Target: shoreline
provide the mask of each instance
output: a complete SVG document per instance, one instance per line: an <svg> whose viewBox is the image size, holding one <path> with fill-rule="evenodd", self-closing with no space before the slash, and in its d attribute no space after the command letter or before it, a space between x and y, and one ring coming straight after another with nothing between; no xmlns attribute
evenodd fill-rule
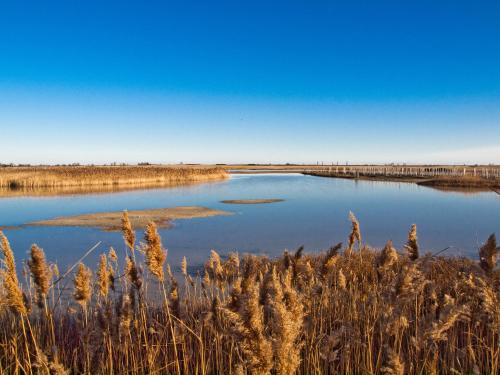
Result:
<svg viewBox="0 0 500 375"><path fill-rule="evenodd" d="M360 173L356 175L350 174L345 174L314 172L308 171L301 174L319 177L370 181L391 182L395 182L414 183L418 185L434 188L455 188L479 190L487 191L491 190L498 193L500 189L500 180L496 179L491 179L464 177L446 176L439 176L434 178L424 177L417 177L390 175L365 175Z"/></svg>

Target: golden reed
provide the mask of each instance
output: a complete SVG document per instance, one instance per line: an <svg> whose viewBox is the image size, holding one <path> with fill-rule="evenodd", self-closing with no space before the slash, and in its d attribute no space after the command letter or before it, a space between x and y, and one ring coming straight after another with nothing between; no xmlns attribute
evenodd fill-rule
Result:
<svg viewBox="0 0 500 375"><path fill-rule="evenodd" d="M19 189L30 189L84 187L106 187L112 186L116 187L139 186L155 186L163 184L216 180L227 178L228 174L224 169L212 167L176 166L58 166L36 167L16 167L0 168L0 188Z"/></svg>
<svg viewBox="0 0 500 375"><path fill-rule="evenodd" d="M321 253L305 254L303 248L278 258L232 253L225 255L212 251L203 269L189 274L186 258L171 271L160 236L154 224L149 225L137 251L120 260L113 249L99 257L95 280L89 268L81 263L74 276L73 295L59 296L64 292L40 248L34 245L31 250L29 282L22 289L17 277L13 252L6 237L0 233L2 255L0 289L0 373L75 373L258 374L498 374L500 369L500 271L497 266L498 249L495 236L491 235L479 250L479 262L470 259L420 254L415 226L411 227L406 244L398 251L390 240L380 252L361 244L360 224L351 214L352 229L344 249L340 243ZM124 214L124 247L132 251L136 245L135 233ZM31 303L44 299L46 309L30 309Z"/></svg>

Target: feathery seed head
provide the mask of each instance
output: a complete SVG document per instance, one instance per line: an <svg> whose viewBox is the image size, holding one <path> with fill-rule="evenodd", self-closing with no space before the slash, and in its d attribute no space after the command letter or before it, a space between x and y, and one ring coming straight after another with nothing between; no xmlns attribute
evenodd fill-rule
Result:
<svg viewBox="0 0 500 375"><path fill-rule="evenodd" d="M47 294L49 290L50 272L45 259L45 255L42 249L35 244L33 244L31 248L31 259L27 262L32 276L35 283L37 296L37 303L39 307L43 307L44 301Z"/></svg>
<svg viewBox="0 0 500 375"><path fill-rule="evenodd" d="M116 262L118 261L118 257L114 248L112 247L110 247L109 253L108 255L111 261Z"/></svg>
<svg viewBox="0 0 500 375"><path fill-rule="evenodd" d="M187 275L187 260L185 256L183 256L181 264L181 271L183 275L187 277L188 273Z"/></svg>
<svg viewBox="0 0 500 375"><path fill-rule="evenodd" d="M1 270L6 297L6 305L10 307L14 311L22 315L27 314L27 309L24 302L23 293L18 281L16 270L14 255L7 237L0 230L0 249L4 257L5 270Z"/></svg>
<svg viewBox="0 0 500 375"><path fill-rule="evenodd" d="M123 211L122 224L122 228L123 236L125 243L129 249L133 252L134 250L136 237L130 221L129 216L127 211Z"/></svg>
<svg viewBox="0 0 500 375"><path fill-rule="evenodd" d="M358 221L354 214L351 212L349 212L349 221L350 219L352 225L352 229L348 239L348 254L352 251L354 244L357 240L359 249L361 246L361 241L362 239L360 230L360 226Z"/></svg>
<svg viewBox="0 0 500 375"><path fill-rule="evenodd" d="M146 227L145 236L144 238L146 242L145 252L146 260L146 264L148 267L149 271L161 281L165 280L164 279L164 275L163 266L166 259L166 252L163 250L160 236L158 233L156 225L154 222L150 222Z"/></svg>
<svg viewBox="0 0 500 375"><path fill-rule="evenodd" d="M102 297L106 297L108 294L110 281L110 277L107 264L107 259L106 254L101 254L97 272L97 284L99 293Z"/></svg>
<svg viewBox="0 0 500 375"><path fill-rule="evenodd" d="M497 257L498 251L495 234L491 234L485 244L481 247L479 251L480 261L480 265L483 270L487 272L491 272L495 268L496 264Z"/></svg>
<svg viewBox="0 0 500 375"><path fill-rule="evenodd" d="M74 279L74 297L77 302L85 307L90 300L91 296L91 271L83 263L79 263L79 267Z"/></svg>
<svg viewBox="0 0 500 375"><path fill-rule="evenodd" d="M407 244L405 246L406 251L407 249L408 257L413 261L419 258L419 247L417 241L417 229L416 224L412 224L410 231L409 231Z"/></svg>

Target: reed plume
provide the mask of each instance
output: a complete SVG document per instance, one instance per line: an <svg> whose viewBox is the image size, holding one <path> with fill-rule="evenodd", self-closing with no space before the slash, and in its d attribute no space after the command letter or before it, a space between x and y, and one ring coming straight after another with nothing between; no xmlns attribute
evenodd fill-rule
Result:
<svg viewBox="0 0 500 375"><path fill-rule="evenodd" d="M354 214L351 212L349 212L349 221L350 219L352 225L352 229L348 239L348 246L347 251L348 255L353 249L353 247L356 241L358 242L358 246L360 249L361 245L361 237L360 226L358 221Z"/></svg>
<svg viewBox="0 0 500 375"><path fill-rule="evenodd" d="M27 314L27 309L24 302L23 293L18 281L14 255L7 237L0 230L0 247L4 257L5 270L2 270L2 275L6 298L6 305L10 307L14 311L22 315Z"/></svg>
<svg viewBox="0 0 500 375"><path fill-rule="evenodd" d="M232 323L232 333L234 337L238 342L244 356L244 365L250 370L252 374L261 375L265 375L269 373L273 366L273 356L272 343L265 334L266 326L264 320L264 314L260 299L260 292L259 285L253 282L249 282L245 284L245 293L241 295L238 311L232 311L228 308L222 310L222 312L228 322Z"/></svg>
<svg viewBox="0 0 500 375"><path fill-rule="evenodd" d="M141 289L142 283L141 272L139 268L137 266L134 260L129 256L126 258L125 273L127 277L127 278L134 288L138 291Z"/></svg>
<svg viewBox="0 0 500 375"><path fill-rule="evenodd" d="M337 287L341 290L342 290L346 289L347 285L347 281L342 269L339 269L337 276Z"/></svg>
<svg viewBox="0 0 500 375"><path fill-rule="evenodd" d="M228 259L224 262L223 267L223 271L224 277L227 281L228 282L232 282L235 278L239 276L240 268L240 261L238 253L233 252L229 254Z"/></svg>
<svg viewBox="0 0 500 375"><path fill-rule="evenodd" d="M181 263L181 273L186 277L188 276L187 269L187 260L185 256L183 256Z"/></svg>
<svg viewBox="0 0 500 375"><path fill-rule="evenodd" d="M163 266L166 259L166 254L162 247L161 238L158 233L156 225L154 222L150 222L146 227L145 236L144 238L146 242L145 251L146 261L149 271L161 281L165 280L164 279L164 275Z"/></svg>
<svg viewBox="0 0 500 375"><path fill-rule="evenodd" d="M125 336L130 334L130 327L133 313L132 308L132 304L129 295L125 294L121 296L121 300L118 306L118 318L119 316L118 325L118 331L121 336Z"/></svg>
<svg viewBox="0 0 500 375"><path fill-rule="evenodd" d="M398 261L398 255L395 248L393 246L392 241L388 241L382 251L378 259L378 266L383 269L386 269L390 267Z"/></svg>
<svg viewBox="0 0 500 375"><path fill-rule="evenodd" d="M106 297L108 294L110 285L110 281L112 276L110 275L107 263L107 258L106 254L101 254L97 272L96 271L97 277L97 282L98 292L101 297Z"/></svg>
<svg viewBox="0 0 500 375"><path fill-rule="evenodd" d="M269 312L269 325L271 333L274 359L274 367L277 374L286 375L295 373L301 361L300 356L301 344L298 339L302 328L303 318L303 305L299 299L298 294L287 282L283 283L280 281L274 266L267 276L267 301L266 306Z"/></svg>
<svg viewBox="0 0 500 375"><path fill-rule="evenodd" d="M495 234L491 234L484 245L479 249L480 264L481 268L487 272L491 272L495 268L496 264L498 251Z"/></svg>
<svg viewBox="0 0 500 375"><path fill-rule="evenodd" d="M49 290L50 275L50 271L45 259L45 255L42 249L35 244L33 244L31 248L31 258L28 263L35 285L36 285L37 303L40 308L43 307L45 299Z"/></svg>
<svg viewBox="0 0 500 375"><path fill-rule="evenodd" d="M92 274L90 270L82 263L80 263L76 274L74 278L74 299L84 308L91 299L91 280Z"/></svg>
<svg viewBox="0 0 500 375"><path fill-rule="evenodd" d="M118 260L118 257L114 248L112 247L110 247L108 255L111 261L115 262L115 264Z"/></svg>
<svg viewBox="0 0 500 375"><path fill-rule="evenodd" d="M165 274L170 281L161 283L164 298L158 298L158 291L148 284L158 276L142 278L144 260L141 253L126 256L124 275L118 275L118 265L110 254L101 256L96 271L96 298L92 298L91 272L81 263L75 277L75 300L84 307L80 315L69 302L64 283L51 288L46 299L45 310L27 311L28 303L39 287L36 282L27 282L25 302L15 271L14 257L6 238L0 235L3 256L0 265L0 369L6 373L56 373L56 366L69 373L105 373L246 374L398 374L437 374L441 373L500 374L500 303L500 275L493 260L484 271L473 259L426 255L415 261L398 254L390 241L380 251L366 246L348 256L339 255L340 245L333 246L327 253L306 253L302 250L276 258L264 256L229 254L226 259L213 250L204 268L208 280L202 281L202 263L197 276L187 275L187 259L182 259L181 270L190 284L178 284L167 264ZM108 290L115 271L120 282L115 293L108 293L103 304L101 291ZM32 275L42 261L35 249L28 265ZM490 259L495 245L490 237L482 250L484 259ZM158 239L149 243L161 246ZM7 312L8 305L14 313Z"/></svg>
<svg viewBox="0 0 500 375"><path fill-rule="evenodd" d="M131 250L132 254L134 253L135 243L136 237L130 221L129 216L127 211L123 211L122 224L122 230L124 241L128 248Z"/></svg>
<svg viewBox="0 0 500 375"><path fill-rule="evenodd" d="M416 224L412 224L410 231L409 231L407 244L405 246L408 256L410 260L415 261L419 256L419 247L417 241L417 229Z"/></svg>

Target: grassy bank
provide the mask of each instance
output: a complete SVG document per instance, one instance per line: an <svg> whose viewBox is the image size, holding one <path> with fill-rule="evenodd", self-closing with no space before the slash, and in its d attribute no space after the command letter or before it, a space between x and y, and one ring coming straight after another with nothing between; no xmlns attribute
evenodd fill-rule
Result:
<svg viewBox="0 0 500 375"><path fill-rule="evenodd" d="M447 188L445 187L482 188L487 188L500 189L500 179L489 179L474 177L466 176L468 177L440 177L432 179L422 181L418 182L418 184L426 186L442 187Z"/></svg>
<svg viewBox="0 0 500 375"><path fill-rule="evenodd" d="M303 174L321 177L366 180L371 181L384 181L401 182L416 183L423 186L450 188L490 189L500 189L500 178L487 178L468 176L459 177L457 176L438 176L430 178L428 177L421 177L409 175L390 175L359 173L340 173L321 171L308 171L303 173Z"/></svg>
<svg viewBox="0 0 500 375"><path fill-rule="evenodd" d="M3 257L0 287L0 369L6 373L74 373L267 374L451 374L497 374L500 368L500 272L496 266L497 246L494 235L480 248L480 261L420 254L415 225L411 228L405 248L397 251L389 241L382 251L363 246L359 222L351 215L352 229L345 246L339 244L322 253L304 254L302 248L275 259L259 256L240 256L235 252L222 257L213 250L200 275L190 273L187 261L172 266L181 279L173 275L154 223L147 227L143 241L139 243L127 217L123 217L122 230L128 255L124 263L112 249L103 255L94 272L81 263L75 275L60 276L54 266L47 264L42 250L34 244L26 272L29 281L22 290L16 274L13 254L6 237L0 236ZM58 298L71 277L73 298Z"/></svg>
<svg viewBox="0 0 500 375"><path fill-rule="evenodd" d="M145 186L213 180L223 179L227 177L227 173L223 168L209 167L165 166L66 166L64 167L8 167L0 168L0 188L13 189L33 189L62 188L83 187L87 188Z"/></svg>

